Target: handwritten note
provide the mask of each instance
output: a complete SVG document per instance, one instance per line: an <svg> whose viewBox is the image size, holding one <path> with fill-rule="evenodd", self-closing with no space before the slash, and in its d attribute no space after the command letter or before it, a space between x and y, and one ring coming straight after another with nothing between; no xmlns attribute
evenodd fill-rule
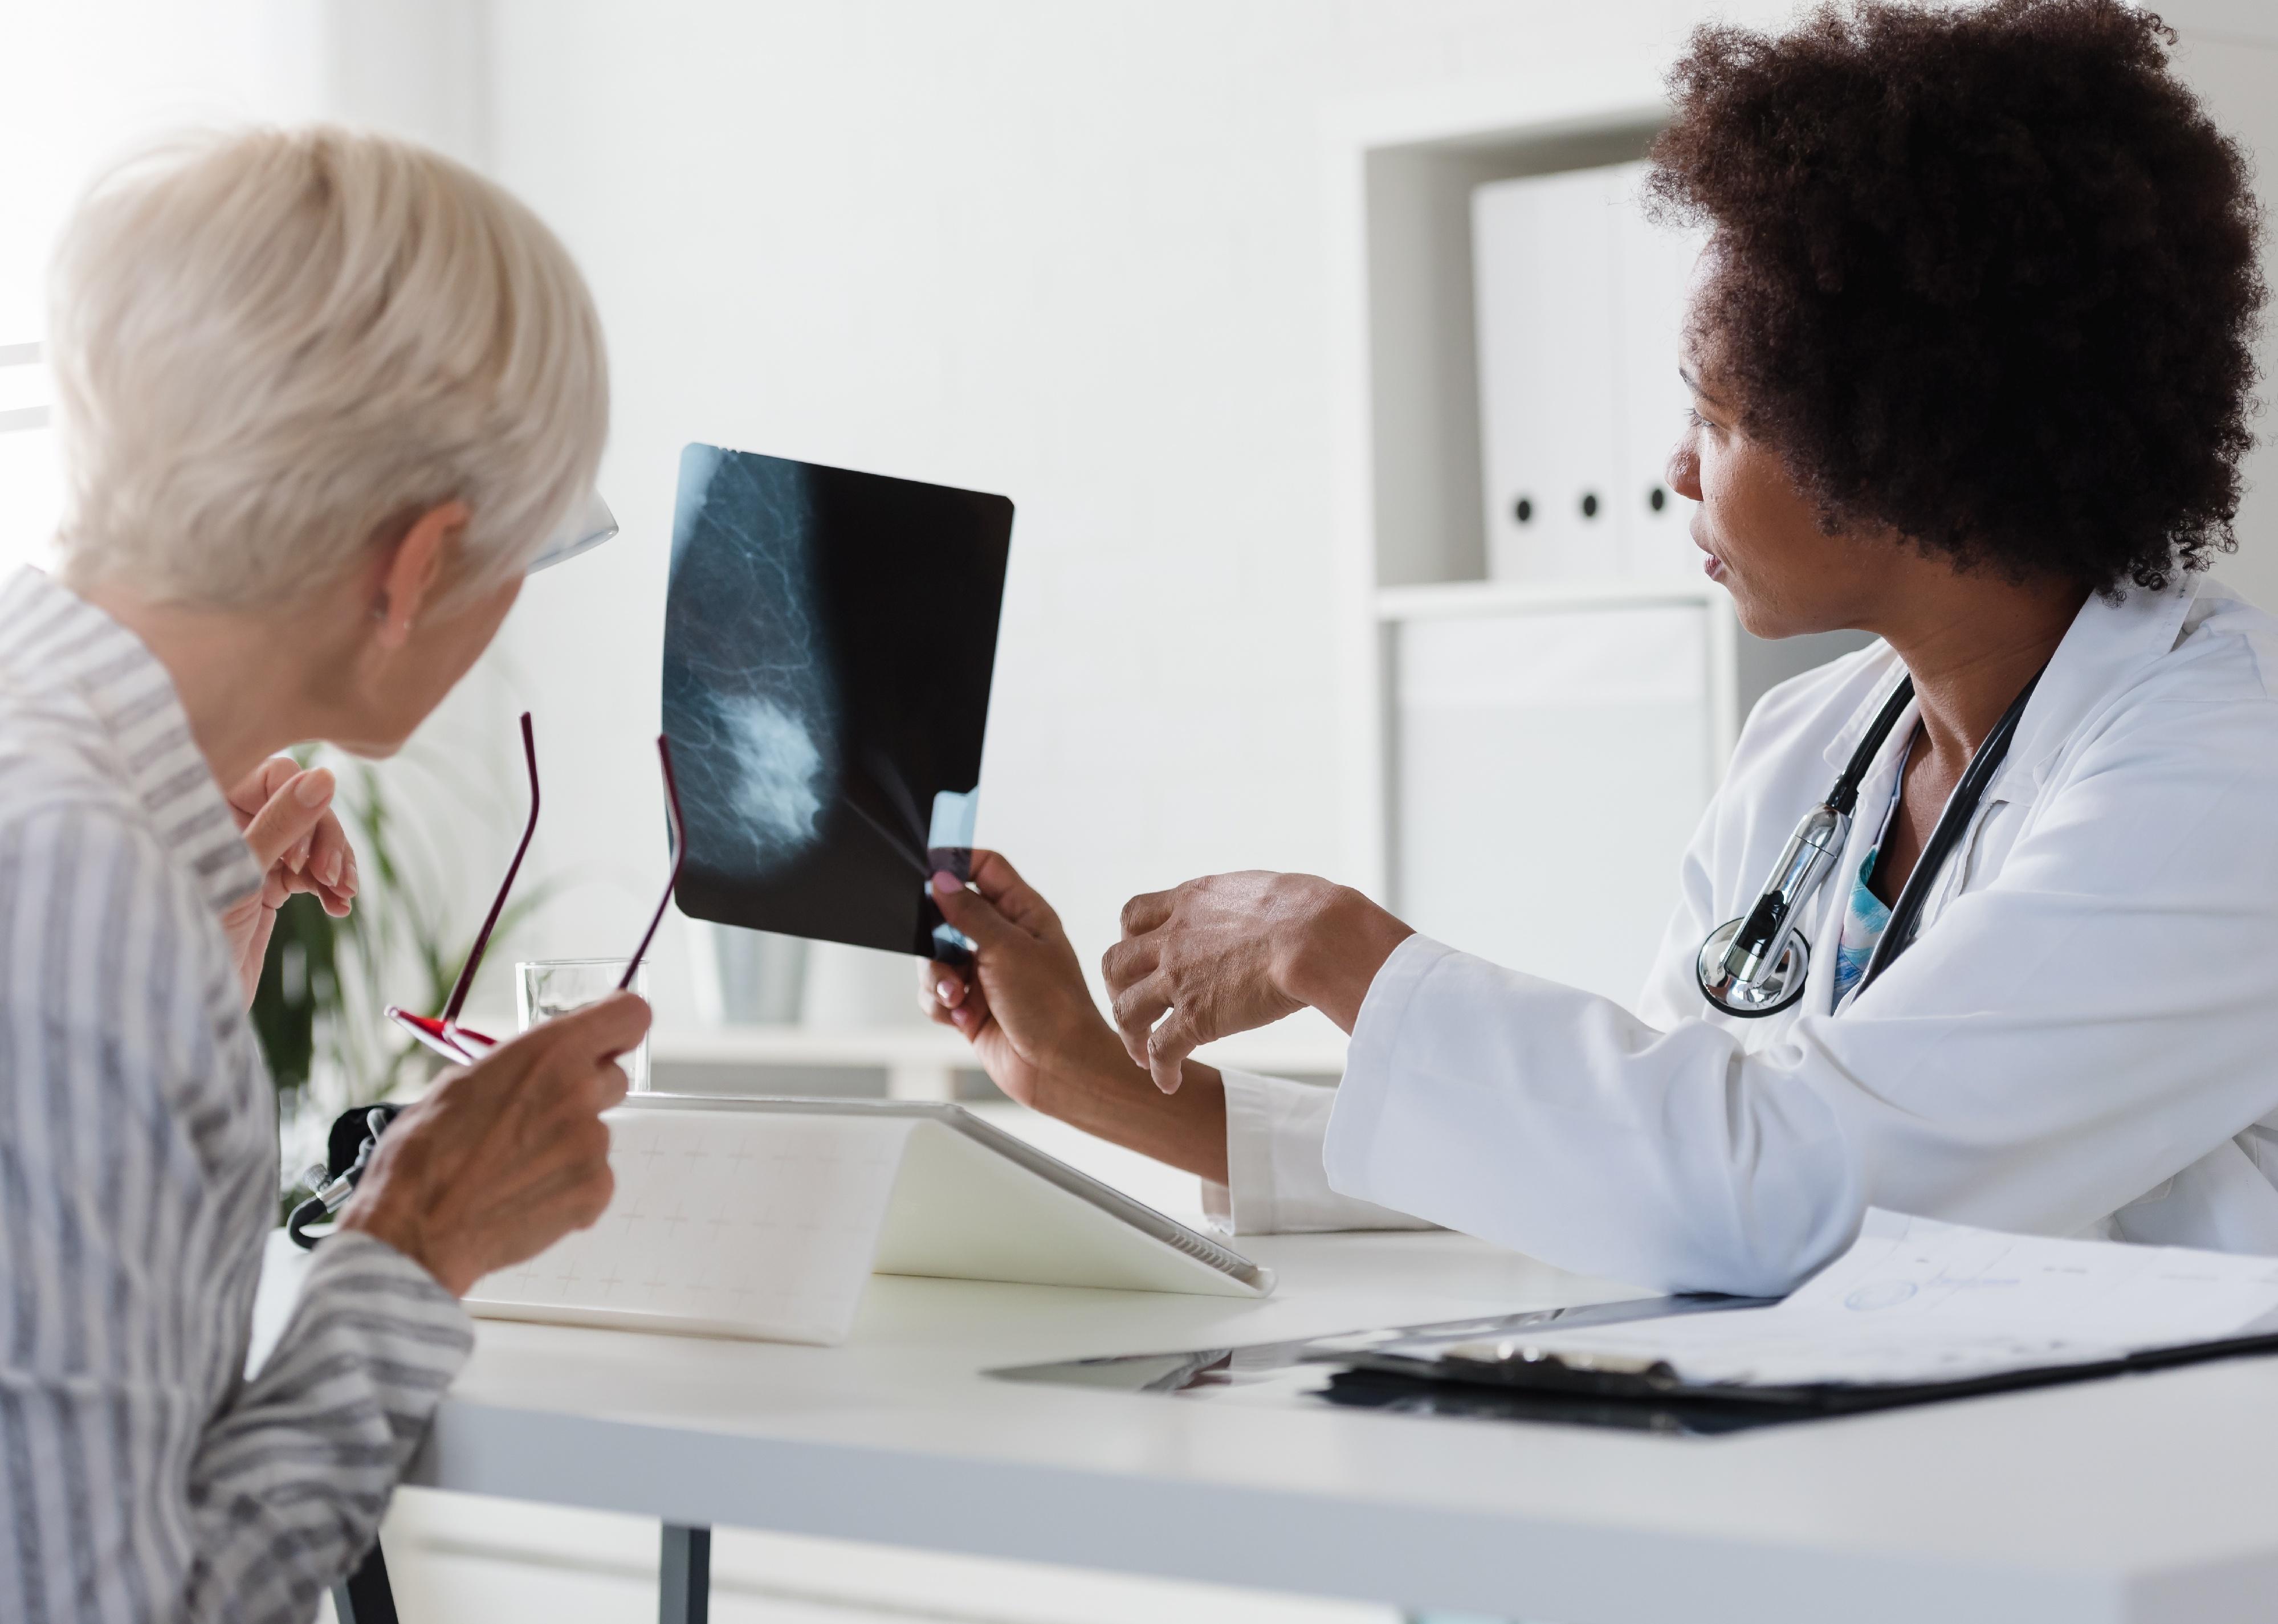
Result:
<svg viewBox="0 0 2278 1624"><path fill-rule="evenodd" d="M1944 1382L2061 1365L2104 1362L2134 1353L2278 1330L2278 1258L2012 1235L1873 1210L1854 1246L1777 1306L1525 1335L1525 1343L1548 1353L1665 1361L1688 1382L1774 1386Z"/></svg>

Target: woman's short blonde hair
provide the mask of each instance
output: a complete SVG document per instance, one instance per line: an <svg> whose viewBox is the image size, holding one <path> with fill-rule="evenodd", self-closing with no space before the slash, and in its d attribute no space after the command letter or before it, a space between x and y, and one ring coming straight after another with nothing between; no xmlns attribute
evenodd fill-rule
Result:
<svg viewBox="0 0 2278 1624"><path fill-rule="evenodd" d="M607 432L608 386L603 340L589 291L562 244L534 214L497 186L440 155L397 140L322 126L183 138L111 172L94 186L65 228L50 278L50 351L69 494L58 542L67 581L120 579L157 600L236 608L290 601L336 578L387 528L455 498L470 509L463 566L448 596L488 589L521 570L591 489Z"/></svg>

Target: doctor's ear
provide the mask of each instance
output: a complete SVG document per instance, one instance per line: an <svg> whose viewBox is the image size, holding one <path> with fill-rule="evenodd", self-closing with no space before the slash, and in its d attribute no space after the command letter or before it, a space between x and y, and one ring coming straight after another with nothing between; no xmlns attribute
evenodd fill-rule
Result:
<svg viewBox="0 0 2278 1624"><path fill-rule="evenodd" d="M471 514L466 504L456 499L413 514L391 540L382 539L373 593L371 616L379 625L376 638L382 648L400 649L409 642L422 613L432 604L447 560L456 556Z"/></svg>

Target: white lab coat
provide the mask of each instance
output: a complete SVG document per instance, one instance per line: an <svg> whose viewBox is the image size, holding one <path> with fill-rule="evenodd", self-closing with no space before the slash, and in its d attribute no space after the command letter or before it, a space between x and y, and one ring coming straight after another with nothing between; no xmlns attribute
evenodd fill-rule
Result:
<svg viewBox="0 0 2278 1624"><path fill-rule="evenodd" d="M1999 1229L2278 1254L2278 621L2201 578L2171 591L2086 604L2049 665L1968 832L1937 882L1913 948L1839 1015L1830 1012L1836 942L1847 890L1877 832L1865 818L1805 917L1814 956L1803 1000L1782 1016L1744 1021L1710 1010L1696 990L1694 956L1710 928L1747 911L1800 815L1821 799L1901 672L1881 643L1782 686L1758 705L1682 865L1679 901L1637 1010L1414 937L1396 949L1369 989L1337 1091L1228 1073L1230 1188L1214 1193L1237 1231L1372 1226L1409 1213L1582 1271L1671 1289L1785 1292L1847 1245L1869 1205ZM1913 726L1895 727L1859 800L1884 805Z"/></svg>

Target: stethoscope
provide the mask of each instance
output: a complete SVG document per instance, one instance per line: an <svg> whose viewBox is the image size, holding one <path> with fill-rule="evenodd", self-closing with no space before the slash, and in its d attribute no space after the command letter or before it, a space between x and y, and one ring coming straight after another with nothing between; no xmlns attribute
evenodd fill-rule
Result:
<svg viewBox="0 0 2278 1624"><path fill-rule="evenodd" d="M1851 756L1827 798L1806 815L1785 847L1762 893L1748 913L1710 932L1698 955L1695 972L1701 993L1712 1008L1743 1019L1771 1016L1790 1007L1803 995L1809 964L1809 942L1797 929L1801 911L1844 850L1860 784L1914 696L1910 674L1892 694ZM1941 868L1961 840L1990 781L2007 755L2014 732L2038 680L2037 672L1975 751L1894 905L1858 986L1860 993L1911 945L1920 927L1921 911Z"/></svg>

